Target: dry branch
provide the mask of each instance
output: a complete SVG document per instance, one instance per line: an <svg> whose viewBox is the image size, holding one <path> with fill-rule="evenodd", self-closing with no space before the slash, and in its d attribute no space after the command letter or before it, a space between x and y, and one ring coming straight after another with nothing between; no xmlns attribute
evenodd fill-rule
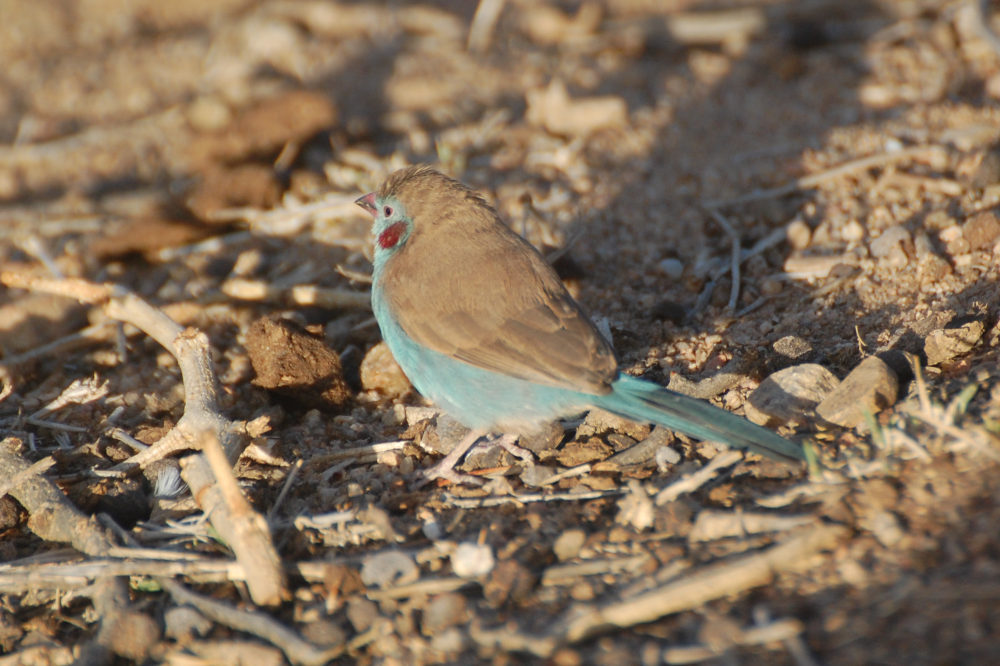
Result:
<svg viewBox="0 0 1000 666"><path fill-rule="evenodd" d="M709 601L740 593L770 582L778 572L794 570L808 563L812 555L832 547L846 535L847 529L839 526L821 526L809 530L765 551L741 557L732 561L708 566L681 579L631 599L576 609L564 620L562 628L557 630L567 642L576 642L601 631L616 627L623 628L651 621L672 613L695 608Z"/></svg>
<svg viewBox="0 0 1000 666"><path fill-rule="evenodd" d="M218 442L230 463L235 461L249 440L248 425L242 422L233 422L222 415L218 405L218 388L211 361L207 336L193 328L184 329L163 312L122 287L96 284L78 279L53 280L7 271L0 273L0 282L9 286L72 297L84 303L103 306L108 316L134 326L149 335L172 354L178 362L185 391L185 410L177 425L152 446L129 459L124 465L145 465L182 450L199 449L202 442ZM277 605L285 596L285 578L265 522L245 504L222 501L215 484L218 479L204 454L195 454L184 460L183 475L200 507L205 511L216 530L223 535L247 574L247 586L253 600L260 605ZM220 478L232 477L228 465L223 465L228 473L219 472Z"/></svg>

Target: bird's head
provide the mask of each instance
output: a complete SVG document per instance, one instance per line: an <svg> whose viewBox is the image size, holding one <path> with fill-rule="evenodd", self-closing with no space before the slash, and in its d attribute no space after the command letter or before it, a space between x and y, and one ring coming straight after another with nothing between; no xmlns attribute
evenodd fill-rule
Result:
<svg viewBox="0 0 1000 666"><path fill-rule="evenodd" d="M478 225L487 224L496 219L496 214L479 195L459 182L425 165L410 167L394 172L376 190L357 199L356 203L374 217L375 254L376 260L383 260L403 249L416 236L434 235L435 230L455 229L457 224L468 231Z"/></svg>
<svg viewBox="0 0 1000 666"><path fill-rule="evenodd" d="M413 230L413 218L407 214L407 208L396 194L383 192L381 187L378 191L367 194L357 199L356 203L374 217L373 231L375 238L375 251L376 257L382 256L386 257L394 253L404 246Z"/></svg>

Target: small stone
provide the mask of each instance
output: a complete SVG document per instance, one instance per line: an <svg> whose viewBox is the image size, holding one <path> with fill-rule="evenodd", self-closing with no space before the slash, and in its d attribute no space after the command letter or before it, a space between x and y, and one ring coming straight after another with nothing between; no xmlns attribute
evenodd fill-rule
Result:
<svg viewBox="0 0 1000 666"><path fill-rule="evenodd" d="M558 422L553 422L544 426L538 431L522 435L518 441L518 445L529 450L537 455L547 451L555 450L565 435L565 431Z"/></svg>
<svg viewBox="0 0 1000 666"><path fill-rule="evenodd" d="M676 280L682 277L684 270L684 265L679 259L673 258L667 258L660 261L657 266L659 270L663 272L667 277L673 280Z"/></svg>
<svg viewBox="0 0 1000 666"><path fill-rule="evenodd" d="M494 569L483 586L484 599L493 607L499 607L510 602L517 604L531 598L536 579L529 569L515 560L509 559L500 562Z"/></svg>
<svg viewBox="0 0 1000 666"><path fill-rule="evenodd" d="M583 441L575 441L566 445L557 457L558 462L566 467L570 467L606 459L614 453L613 449L603 441L594 436Z"/></svg>
<svg viewBox="0 0 1000 666"><path fill-rule="evenodd" d="M365 356L361 364L360 373L362 387L366 390L375 391L388 398L402 397L411 390L411 383L394 358L386 343L383 341L374 346Z"/></svg>
<svg viewBox="0 0 1000 666"><path fill-rule="evenodd" d="M657 468L661 473L668 471L671 467L678 464L681 459L681 454L672 448L667 446L662 446L657 448L654 457Z"/></svg>
<svg viewBox="0 0 1000 666"><path fill-rule="evenodd" d="M935 366L952 359L971 350L982 337L985 331L985 326L982 321L972 320L957 325L931 331L925 339L924 350L928 365Z"/></svg>
<svg viewBox="0 0 1000 666"><path fill-rule="evenodd" d="M812 239L812 231L808 224L800 219L794 219L786 226L786 235L789 245L796 250L803 250L809 247Z"/></svg>
<svg viewBox="0 0 1000 666"><path fill-rule="evenodd" d="M301 628L301 632L303 637L314 645L326 647L341 645L347 642L347 637L343 629L335 622L326 618L321 618L305 624Z"/></svg>
<svg viewBox="0 0 1000 666"><path fill-rule="evenodd" d="M860 425L865 422L865 412L876 413L894 404L898 396L898 378L886 363L877 357L872 356L865 359L849 373L847 377L820 402L816 409L817 414L828 422L850 428Z"/></svg>
<svg viewBox="0 0 1000 666"><path fill-rule="evenodd" d="M867 521L867 526L879 542L887 548L891 548L896 545L904 538L905 534L901 526L899 521L891 511L885 510L877 513Z"/></svg>
<svg viewBox="0 0 1000 666"><path fill-rule="evenodd" d="M966 254L970 251L971 247L968 241L965 239L962 228L956 225L943 229L939 234L939 240L944 244L949 255L956 257Z"/></svg>
<svg viewBox="0 0 1000 666"><path fill-rule="evenodd" d="M859 242L864 239L865 229L858 220L852 219L842 228L841 235L844 240L848 242Z"/></svg>
<svg viewBox="0 0 1000 666"><path fill-rule="evenodd" d="M781 279L774 277L766 277L761 284L761 291L763 295L771 297L778 295L784 290L784 285Z"/></svg>
<svg viewBox="0 0 1000 666"><path fill-rule="evenodd" d="M970 187L978 189L983 189L995 184L1000 183L1000 151L999 153L996 145L990 151L986 152L973 172L965 180ZM991 77L990 82L994 82Z"/></svg>
<svg viewBox="0 0 1000 666"><path fill-rule="evenodd" d="M206 618L193 608L189 606L177 606L167 609L164 613L164 632L167 637L180 643L186 643L194 638L206 635L212 628L212 622Z"/></svg>
<svg viewBox="0 0 1000 666"><path fill-rule="evenodd" d="M433 636L439 632L454 626L467 620L468 613L466 600L463 595L456 593L442 593L431 599L424 609L421 624L421 633L426 636Z"/></svg>
<svg viewBox="0 0 1000 666"><path fill-rule="evenodd" d="M674 437L670 430L660 427L655 427L647 437L630 447L619 451L605 461L620 467L630 465L638 465L646 463L657 455L657 452L667 444L673 441Z"/></svg>
<svg viewBox="0 0 1000 666"><path fill-rule="evenodd" d="M904 226L896 225L885 230L881 235L870 242L869 247L872 256L893 266L904 266L914 254L913 242L910 234Z"/></svg>
<svg viewBox="0 0 1000 666"><path fill-rule="evenodd" d="M435 651L445 654L457 654L461 652L465 649L466 643L465 635L457 627L451 627L435 634L431 639L431 648Z"/></svg>
<svg viewBox="0 0 1000 666"><path fill-rule="evenodd" d="M111 649L115 654L135 662L143 662L149 654L150 649L160 642L161 638L160 626L150 617L141 612L133 611L124 611L116 619L114 628L111 632Z"/></svg>
<svg viewBox="0 0 1000 666"><path fill-rule="evenodd" d="M553 545L553 551L559 561L566 561L575 558L579 553L586 540L586 533L583 529L577 528L572 528L563 532L556 540Z"/></svg>
<svg viewBox="0 0 1000 666"><path fill-rule="evenodd" d="M362 582L368 586L386 587L392 585L400 585L416 581L419 577L419 569L410 556L400 550L389 550L376 553L365 558L362 565L361 576Z"/></svg>
<svg viewBox="0 0 1000 666"><path fill-rule="evenodd" d="M924 227L930 231L941 231L957 224L957 220L945 210L936 210L927 214L924 220Z"/></svg>
<svg viewBox="0 0 1000 666"><path fill-rule="evenodd" d="M450 557L451 564L455 575L464 578L477 578L488 574L496 564L492 549L488 545L466 542L459 544Z"/></svg>
<svg viewBox="0 0 1000 666"><path fill-rule="evenodd" d="M348 603L346 610L346 616L356 633L361 633L368 630L373 624L378 616L378 608L374 602L364 597L353 597Z"/></svg>
<svg viewBox="0 0 1000 666"><path fill-rule="evenodd" d="M978 213L969 218L962 226L962 234L972 250L990 250L1000 237L1000 221L995 211L989 210Z"/></svg>
<svg viewBox="0 0 1000 666"><path fill-rule="evenodd" d="M618 501L618 513L615 519L617 523L629 526L638 532L644 531L653 525L655 513L653 500L639 482L634 479L629 479L629 493Z"/></svg>
<svg viewBox="0 0 1000 666"><path fill-rule="evenodd" d="M750 395L745 406L747 419L760 425L772 425L784 423L806 423L814 413L816 406L835 389L840 382L834 374L824 367L817 364L801 364L778 371L769 376Z"/></svg>
<svg viewBox="0 0 1000 666"><path fill-rule="evenodd" d="M792 335L788 335L776 340L773 344L773 349L781 355L791 359L799 359L810 354L814 350L809 342L798 336Z"/></svg>
<svg viewBox="0 0 1000 666"><path fill-rule="evenodd" d="M541 487L554 473L553 468L543 465L529 465L519 476L520 480L528 487Z"/></svg>

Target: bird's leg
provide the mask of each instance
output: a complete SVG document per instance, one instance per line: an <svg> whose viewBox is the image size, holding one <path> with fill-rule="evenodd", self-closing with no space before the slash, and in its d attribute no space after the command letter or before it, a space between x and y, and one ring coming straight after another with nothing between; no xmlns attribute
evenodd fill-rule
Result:
<svg viewBox="0 0 1000 666"><path fill-rule="evenodd" d="M497 439L489 443L489 447L497 446L501 447L515 457L526 463L533 463L535 459L531 451L515 444L518 439L518 435L508 434L504 434Z"/></svg>
<svg viewBox="0 0 1000 666"><path fill-rule="evenodd" d="M466 453L475 448L481 448L487 450L499 446L524 462L534 462L534 457L530 451L515 444L518 438L515 434L504 434L493 440L487 440L476 446L477 442L486 434L482 431L473 430L464 438L438 463L423 473L424 479L428 481L438 478L444 478L456 483L473 483L480 486L483 482L479 477L459 473L454 468Z"/></svg>
<svg viewBox="0 0 1000 666"><path fill-rule="evenodd" d="M486 432L479 430L472 430L438 463L423 472L424 481L429 481L439 478L444 478L456 483L470 482L479 485L483 483L479 478L457 472L454 467Z"/></svg>

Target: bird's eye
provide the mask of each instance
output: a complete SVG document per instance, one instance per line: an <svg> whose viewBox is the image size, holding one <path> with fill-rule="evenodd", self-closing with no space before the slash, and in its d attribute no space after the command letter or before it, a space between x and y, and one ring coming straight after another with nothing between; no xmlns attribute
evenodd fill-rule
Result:
<svg viewBox="0 0 1000 666"><path fill-rule="evenodd" d="M386 217L391 217L393 213L393 208L389 206L385 206L383 209L383 215Z"/></svg>

